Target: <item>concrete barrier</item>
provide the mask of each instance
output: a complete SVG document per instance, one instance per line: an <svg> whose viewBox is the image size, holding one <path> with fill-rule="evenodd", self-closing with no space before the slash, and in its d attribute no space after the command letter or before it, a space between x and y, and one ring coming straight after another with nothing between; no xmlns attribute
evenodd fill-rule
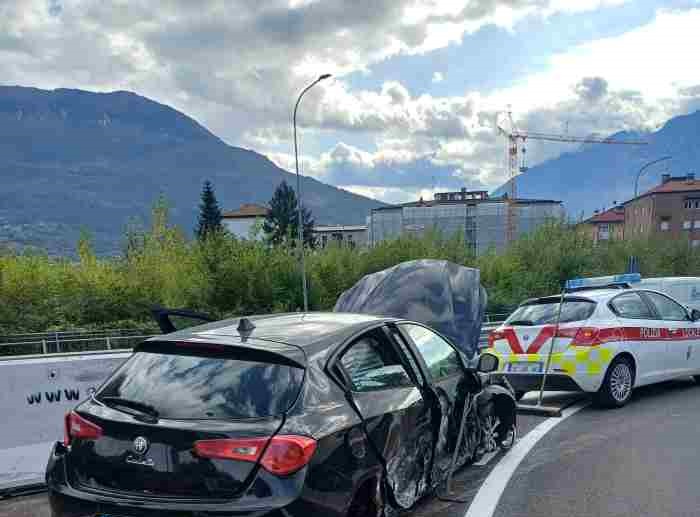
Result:
<svg viewBox="0 0 700 517"><path fill-rule="evenodd" d="M64 415L79 402L87 398L130 354L129 349L111 352L88 352L0 358L0 414L3 420L0 424L0 492L38 483L43 483L45 467L52 443L63 438Z"/></svg>

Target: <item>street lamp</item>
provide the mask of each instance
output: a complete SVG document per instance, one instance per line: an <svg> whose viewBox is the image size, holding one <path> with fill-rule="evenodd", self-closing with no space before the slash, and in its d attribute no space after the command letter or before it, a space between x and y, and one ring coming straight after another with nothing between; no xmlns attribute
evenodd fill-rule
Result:
<svg viewBox="0 0 700 517"><path fill-rule="evenodd" d="M636 178L635 183L634 198L637 198L638 194L638 185L640 177L645 169L653 165L662 161L668 160L672 158L671 156L664 156L664 157L651 161L642 166L638 172Z"/></svg>
<svg viewBox="0 0 700 517"><path fill-rule="evenodd" d="M303 208L299 167L298 152L297 133L296 120L298 107L305 93L320 82L331 77L331 74L323 74L301 92L294 107L293 118L294 147L297 185L298 207L298 243L301 255L301 266L303 294L304 312L308 312L308 305L307 282L305 268L305 257L303 233Z"/></svg>

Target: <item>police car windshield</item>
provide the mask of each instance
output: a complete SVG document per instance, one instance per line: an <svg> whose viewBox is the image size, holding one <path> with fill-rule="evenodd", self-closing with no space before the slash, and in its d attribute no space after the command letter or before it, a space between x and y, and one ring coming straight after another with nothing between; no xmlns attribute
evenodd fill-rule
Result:
<svg viewBox="0 0 700 517"><path fill-rule="evenodd" d="M514 326L528 326L552 324L556 323L559 310L559 299L547 298L527 302L514 311L504 324ZM586 320L592 315L596 307L596 303L590 300L584 299L565 299L561 312L560 323L565 323Z"/></svg>

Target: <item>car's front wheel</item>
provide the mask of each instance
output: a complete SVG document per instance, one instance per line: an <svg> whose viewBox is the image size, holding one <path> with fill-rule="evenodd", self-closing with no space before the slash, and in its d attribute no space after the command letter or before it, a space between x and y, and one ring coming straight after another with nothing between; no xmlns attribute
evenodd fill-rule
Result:
<svg viewBox="0 0 700 517"><path fill-rule="evenodd" d="M616 357L610 365L607 371L601 387L597 393L596 399L599 405L610 408L618 408L623 406L628 402L631 397L634 384L635 370L632 361L626 357Z"/></svg>

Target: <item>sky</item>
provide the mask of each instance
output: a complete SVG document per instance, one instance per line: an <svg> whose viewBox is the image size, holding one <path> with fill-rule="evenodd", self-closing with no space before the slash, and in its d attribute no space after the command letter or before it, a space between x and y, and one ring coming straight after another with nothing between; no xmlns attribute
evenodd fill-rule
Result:
<svg viewBox="0 0 700 517"><path fill-rule="evenodd" d="M607 135L624 130L651 131L671 117L696 109L700 95L700 67L696 66L700 37L700 0L350 0L0 0L0 76L3 83L44 88L76 88L97 91L129 90L186 112L229 144L260 151L286 170L294 170L291 116L298 93L324 72L334 76L314 86L301 101L298 118L302 174L388 203L430 198L435 191L496 188L506 180L504 139L496 130L510 110L518 129L574 135ZM526 151L528 167L571 149L569 145L534 142Z"/></svg>

